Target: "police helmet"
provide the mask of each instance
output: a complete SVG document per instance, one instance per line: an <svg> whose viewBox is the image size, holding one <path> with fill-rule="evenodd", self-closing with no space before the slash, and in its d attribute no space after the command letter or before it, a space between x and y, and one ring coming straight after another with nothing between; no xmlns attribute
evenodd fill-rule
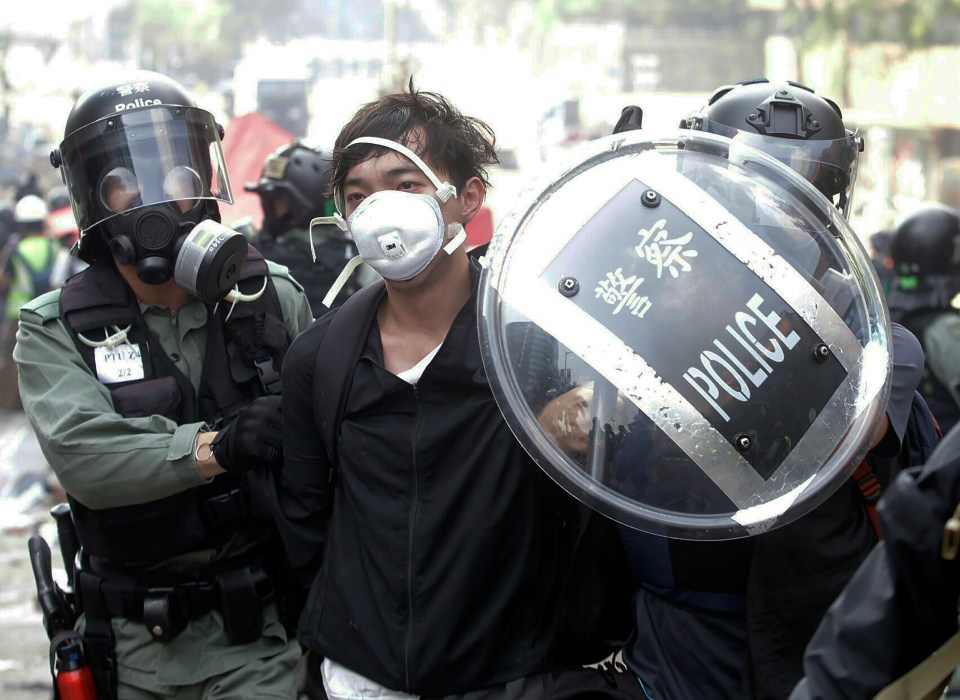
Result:
<svg viewBox="0 0 960 700"><path fill-rule="evenodd" d="M220 141L223 130L210 113L198 107L179 83L165 76L147 71L135 71L86 92L78 99L67 119L63 143L51 153L51 165L60 168L81 233L79 256L89 262L98 257L104 242L120 264L136 264L138 276L147 283L158 284L171 278L177 251L185 236L203 219L220 219L217 201L233 203Z"/></svg>
<svg viewBox="0 0 960 700"><path fill-rule="evenodd" d="M943 206L930 206L921 209L903 220L896 229L891 246L891 253L898 275L937 276L953 276L960 275L960 219L956 210Z"/></svg>
<svg viewBox="0 0 960 700"><path fill-rule="evenodd" d="M960 216L956 210L942 205L932 205L923 208L904 219L895 230L891 246L891 255L894 265L895 275L888 299L890 309L896 316L924 309L949 309L954 298L960 291Z"/></svg>
<svg viewBox="0 0 960 700"><path fill-rule="evenodd" d="M298 141L278 149L266 158L259 182L245 184L246 191L255 192L260 196L264 215L264 231L270 236L278 236L295 227L307 228L313 218L332 214L332 202L326 197L331 181L331 159L330 154ZM278 209L277 201L282 202L284 206Z"/></svg>
<svg viewBox="0 0 960 700"><path fill-rule="evenodd" d="M863 139L845 126L840 108L834 101L816 94L808 87L792 81L773 83L763 78L717 88L702 111L681 121L680 127L716 133L748 144L780 160L804 177L837 206L845 218L849 216L859 157L863 149Z"/></svg>

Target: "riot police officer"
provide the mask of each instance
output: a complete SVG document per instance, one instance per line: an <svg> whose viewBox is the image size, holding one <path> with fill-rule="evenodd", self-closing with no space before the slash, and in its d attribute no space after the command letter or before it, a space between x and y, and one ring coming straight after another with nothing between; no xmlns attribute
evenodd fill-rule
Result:
<svg viewBox="0 0 960 700"><path fill-rule="evenodd" d="M622 531L638 587L635 603L635 628L622 657L649 697L785 697L802 674L802 654L818 620L877 540L867 495L854 479L838 480L820 503L798 518L773 530L741 532L741 538L705 542L702 530L678 539L624 527ZM853 235L828 203L790 172L756 153L761 150L806 179L845 216L849 214L862 139L845 125L837 105L799 84L759 80L718 88L702 111L683 120L680 127L725 136L726 140L690 138L676 158L676 169L722 206L719 228L730 232L732 218L777 253L777 264L786 264L815 291L810 308L829 305L843 321L833 325L862 339L869 328L857 319L851 277L830 251L834 238ZM722 509L724 500L702 476L705 467L690 468L686 455L655 430L648 435L631 425L616 434L609 478L635 500L638 493L654 502L655 511L690 509L697 524ZM892 472L905 444L922 357L916 338L900 327L893 328L893 380L885 411L880 407L864 448L870 447L862 484L877 484L877 476ZM804 387L820 392L828 386L823 370L815 365L799 368L795 381L759 414L743 424L751 428L728 437L748 460L783 459L799 441L789 437L788 411L773 418L772 405L805 405ZM712 449L701 448L703 432L679 419L666 429L697 438L688 448L712 469L720 471L722 459L711 462ZM662 214L672 234L660 236L674 257L680 244L695 236L696 227L668 219L669 209ZM642 200L645 207L662 209L672 179L660 173L644 182L653 195ZM743 390L724 406L732 411L759 401L760 384L741 377ZM774 261L764 256L752 273L743 268L723 280L724 297ZM656 303L648 279L642 279L635 314L649 316ZM774 197L751 189L750 172L781 191ZM773 420L771 445L756 452L763 422ZM711 402L722 380L700 382L701 395ZM682 379L693 387L711 371L693 367ZM874 308L883 309L879 286L867 292ZM614 271L636 287L639 271ZM654 229L643 227L640 234L647 245L657 240ZM549 403L540 423L566 407ZM779 481L768 474L757 484L761 490ZM693 295L697 278L694 274L682 293ZM638 245L646 259L665 257ZM560 414L563 421L546 421L551 425L571 425L568 414ZM717 302L706 298L715 285L703 288L703 305ZM819 212L822 222L806 221L807 212ZM675 368L665 360L660 375ZM665 457L650 458L653 446ZM720 337L710 349L726 347ZM810 421L824 413L812 409ZM735 233L725 233L736 247ZM699 310L685 308L694 319ZM724 366L733 371L733 357Z"/></svg>
<svg viewBox="0 0 960 700"><path fill-rule="evenodd" d="M68 116L63 142L50 156L69 190L81 235L77 254L90 265L62 288L41 296L22 308L15 352L24 406L45 456L67 492L82 554L74 585L84 613L79 624L101 694L123 697L293 697L300 650L278 617L281 563L272 556L272 520L259 500L266 471L281 463L279 371L288 344L312 320L305 295L285 268L266 261L241 236L220 224L218 201L233 201L220 145L222 129L174 80L152 72L134 72L83 93Z"/></svg>
<svg viewBox="0 0 960 700"><path fill-rule="evenodd" d="M257 244L265 257L289 267L303 285L315 314L325 310L321 303L346 263L357 254L356 245L335 226L327 224L311 225L313 218L332 215L335 210L330 194L330 155L299 141L295 141L267 156L259 182L246 184L245 189L259 195L263 212L263 226L257 237ZM372 269L364 264L359 274L348 281L335 297L332 305L339 305L362 285L378 278Z"/></svg>
<svg viewBox="0 0 960 700"><path fill-rule="evenodd" d="M729 635L727 653L721 655L736 687L742 682L751 697L786 695L800 676L803 648L815 629L817 621L877 540L871 495L862 489L862 483L890 483L901 459L910 460L907 436L922 357L917 339L895 323L892 328L892 381L888 403L859 476L844 483L817 508L795 522L731 547L744 587L736 590L744 625L712 630L719 636ZM702 111L681 122L683 127L724 135L781 161L813 185L848 220L851 212L859 158L864 146L863 137L846 125L837 103L794 81L776 82L758 79L717 88ZM793 249L794 264L812 271L823 266L822 249ZM827 274L821 293L843 314L842 288L831 285L842 278ZM716 550L714 563L721 563L720 550ZM729 595L720 605L730 605Z"/></svg>
<svg viewBox="0 0 960 700"><path fill-rule="evenodd" d="M891 246L895 275L888 299L891 317L912 331L920 341L925 353L925 365L920 389L945 433L960 421L960 310L951 304L960 292L960 216L955 209L937 205L923 208L904 219L896 229Z"/></svg>

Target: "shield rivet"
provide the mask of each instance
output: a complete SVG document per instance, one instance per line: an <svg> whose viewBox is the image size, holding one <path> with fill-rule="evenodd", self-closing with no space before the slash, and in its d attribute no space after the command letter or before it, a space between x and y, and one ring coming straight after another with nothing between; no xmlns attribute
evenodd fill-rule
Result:
<svg viewBox="0 0 960 700"><path fill-rule="evenodd" d="M565 277L560 280L558 287L559 291L563 296L572 297L578 293L580 288L579 283L574 277Z"/></svg>

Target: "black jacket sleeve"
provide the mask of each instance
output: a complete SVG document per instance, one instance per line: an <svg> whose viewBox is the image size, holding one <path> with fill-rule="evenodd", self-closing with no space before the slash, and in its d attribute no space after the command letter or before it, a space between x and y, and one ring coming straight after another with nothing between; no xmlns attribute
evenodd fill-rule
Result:
<svg viewBox="0 0 960 700"><path fill-rule="evenodd" d="M322 562L335 486L333 471L316 424L313 390L313 376L320 341L329 323L328 319L322 318L315 322L294 341L285 358L282 370L283 468L276 473L275 517L291 564L298 572L305 584L309 584Z"/></svg>
<svg viewBox="0 0 960 700"><path fill-rule="evenodd" d="M825 615L806 651L804 662L805 676L790 696L791 700L870 698L926 658L957 631L957 608L960 591L960 560L946 561L941 555L944 525L960 500L960 430L954 430L946 436L924 467L902 472L881 501L879 509L885 539L878 544Z"/></svg>

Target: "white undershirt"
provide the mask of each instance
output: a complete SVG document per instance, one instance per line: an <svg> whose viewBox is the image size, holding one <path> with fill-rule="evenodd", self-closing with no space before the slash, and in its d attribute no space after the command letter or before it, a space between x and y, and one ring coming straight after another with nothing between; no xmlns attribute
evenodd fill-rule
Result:
<svg viewBox="0 0 960 700"><path fill-rule="evenodd" d="M412 367L397 374L397 376L412 385L416 384L421 377L423 372L435 356L442 345L442 342L432 350L416 364Z"/></svg>
<svg viewBox="0 0 960 700"><path fill-rule="evenodd" d="M388 689L340 665L328 658L324 658L321 668L322 679L325 691L329 700L418 700L419 696Z"/></svg>

